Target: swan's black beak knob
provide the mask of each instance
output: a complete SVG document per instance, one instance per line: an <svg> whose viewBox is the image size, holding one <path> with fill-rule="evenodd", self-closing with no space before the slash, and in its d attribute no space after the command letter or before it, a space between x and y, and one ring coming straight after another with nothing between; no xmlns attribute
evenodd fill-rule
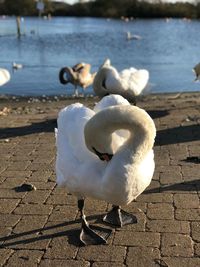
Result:
<svg viewBox="0 0 200 267"><path fill-rule="evenodd" d="M113 156L112 154L104 153L102 153L98 151L93 147L92 147L95 153L100 159L100 160L104 161L108 161L107 162L111 160Z"/></svg>

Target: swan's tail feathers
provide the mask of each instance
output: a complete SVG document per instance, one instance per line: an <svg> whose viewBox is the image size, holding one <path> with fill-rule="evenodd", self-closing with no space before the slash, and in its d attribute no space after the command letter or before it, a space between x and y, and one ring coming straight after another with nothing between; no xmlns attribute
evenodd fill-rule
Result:
<svg viewBox="0 0 200 267"><path fill-rule="evenodd" d="M61 84L66 84L70 82L72 82L74 74L73 75L73 70L69 67L64 67L60 70L59 75L59 79Z"/></svg>
<svg viewBox="0 0 200 267"><path fill-rule="evenodd" d="M7 83L10 79L10 74L8 70L1 68L0 69L0 86L1 86Z"/></svg>
<svg viewBox="0 0 200 267"><path fill-rule="evenodd" d="M142 93L143 89L144 90L148 83L149 79L149 72L147 70L143 69L136 71L132 73L131 78L130 76L131 87L134 91L135 96L137 96Z"/></svg>

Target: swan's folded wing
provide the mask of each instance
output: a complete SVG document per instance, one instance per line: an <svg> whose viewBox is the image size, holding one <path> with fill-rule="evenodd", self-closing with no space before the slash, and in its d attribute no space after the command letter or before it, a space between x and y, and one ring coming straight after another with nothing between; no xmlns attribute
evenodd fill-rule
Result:
<svg viewBox="0 0 200 267"><path fill-rule="evenodd" d="M130 74L128 81L128 88L132 90L136 96L140 94L146 86L148 82L149 78L149 73L148 71L144 69L142 69L135 71L131 71Z"/></svg>
<svg viewBox="0 0 200 267"><path fill-rule="evenodd" d="M133 95L137 96L138 95L140 94L147 84L149 79L149 73L147 70L143 69L138 70L132 67L124 70L119 73L119 74L121 81L122 87L123 87L125 91L132 91Z"/></svg>
<svg viewBox="0 0 200 267"><path fill-rule="evenodd" d="M60 111L58 118L58 125L56 143L57 149L56 170L57 176L57 180L58 184L64 184L69 177L75 176L77 171L82 163L92 160L95 157L86 147L84 139L84 127L86 123L94 114L94 112L88 108L85 107L81 104L74 104L67 107Z"/></svg>
<svg viewBox="0 0 200 267"><path fill-rule="evenodd" d="M131 68L122 70L119 74L121 78L124 78L129 79L130 75L136 72L138 70L136 68L132 67Z"/></svg>
<svg viewBox="0 0 200 267"><path fill-rule="evenodd" d="M86 155L91 155L91 154L86 147L84 137L84 128L87 121L94 115L94 111L86 107L81 104L77 103L78 104L73 104L63 109L59 114L58 119L57 142L58 147L59 151L63 150L62 144L63 145L67 143L70 149L70 155L73 155L78 161L82 161L86 160Z"/></svg>

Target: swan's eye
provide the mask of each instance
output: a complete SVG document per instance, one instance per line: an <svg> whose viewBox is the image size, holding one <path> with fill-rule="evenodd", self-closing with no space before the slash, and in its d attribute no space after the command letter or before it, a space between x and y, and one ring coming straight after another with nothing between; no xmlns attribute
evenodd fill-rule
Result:
<svg viewBox="0 0 200 267"><path fill-rule="evenodd" d="M98 156L100 160L105 161L110 161L112 159L113 155L111 154L106 153L102 153L98 151L93 147L92 148L97 156Z"/></svg>

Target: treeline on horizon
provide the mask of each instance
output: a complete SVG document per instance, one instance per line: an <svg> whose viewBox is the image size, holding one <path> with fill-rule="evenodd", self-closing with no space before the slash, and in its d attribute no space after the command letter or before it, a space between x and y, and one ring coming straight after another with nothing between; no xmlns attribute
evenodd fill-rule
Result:
<svg viewBox="0 0 200 267"><path fill-rule="evenodd" d="M96 0L84 3L77 3L73 5L69 5L64 3L52 2L48 0L43 0L45 8L42 15L46 15L50 14L54 16L68 16L91 17L95 17L118 18L124 17L143 18L163 18L170 17L179 18L184 17L189 18L196 19L200 18L200 1L193 4L185 2L168 3L160 1L159 0L153 3L146 2L145 0L101 0ZM0 0L0 14L3 15L38 16L38 11L36 8L36 4L35 0L3 0L5 1Z"/></svg>

